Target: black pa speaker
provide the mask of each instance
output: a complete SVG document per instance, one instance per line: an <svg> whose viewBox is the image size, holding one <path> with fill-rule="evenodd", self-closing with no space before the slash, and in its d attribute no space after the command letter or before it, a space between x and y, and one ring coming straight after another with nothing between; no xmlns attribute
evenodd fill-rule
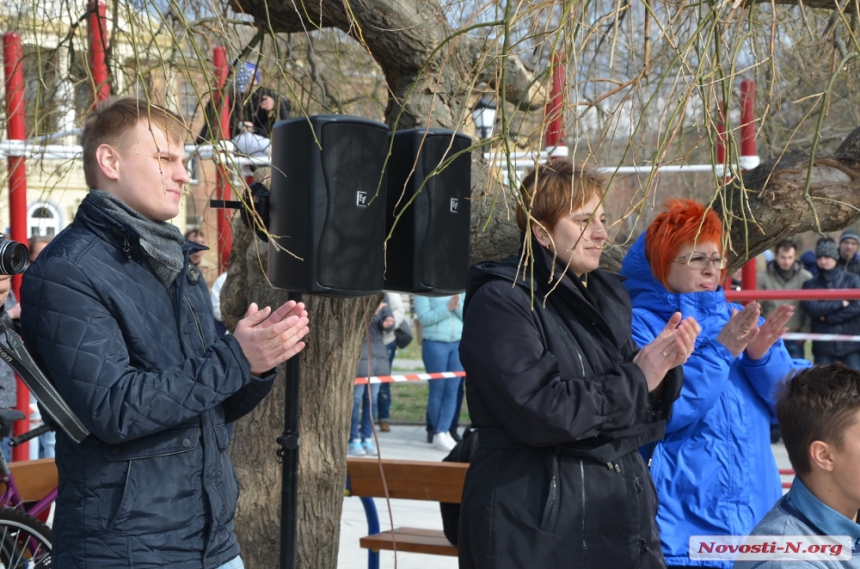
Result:
<svg viewBox="0 0 860 569"><path fill-rule="evenodd" d="M389 231L395 227L387 244L385 289L440 297L465 291L469 266L470 230L471 155L467 149L473 144L470 137L450 130L418 128L394 133L388 171L387 221Z"/></svg>
<svg viewBox="0 0 860 569"><path fill-rule="evenodd" d="M388 149L389 128L381 123L357 117L336 115L318 115L278 122L273 129L268 276L273 286L290 291L328 296L363 296L381 292L383 288L386 193L385 161Z"/></svg>

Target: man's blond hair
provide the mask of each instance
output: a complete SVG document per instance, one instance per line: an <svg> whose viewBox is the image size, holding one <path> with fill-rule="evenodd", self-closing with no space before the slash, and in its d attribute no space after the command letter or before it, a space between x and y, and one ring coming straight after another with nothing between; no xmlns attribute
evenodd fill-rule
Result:
<svg viewBox="0 0 860 569"><path fill-rule="evenodd" d="M162 130L169 141L173 142L184 143L189 127L179 115L163 107L132 97L111 97L98 105L86 118L81 138L83 153L83 165L86 182L90 188L96 188L99 168L95 151L103 144L107 144L122 152L127 147L129 134L142 121L146 121Z"/></svg>

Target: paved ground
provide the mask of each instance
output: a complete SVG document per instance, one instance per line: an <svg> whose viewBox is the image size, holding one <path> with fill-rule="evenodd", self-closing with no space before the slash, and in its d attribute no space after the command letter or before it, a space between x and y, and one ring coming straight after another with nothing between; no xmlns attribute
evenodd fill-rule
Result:
<svg viewBox="0 0 860 569"><path fill-rule="evenodd" d="M403 426L393 425L390 433L378 433L381 458L410 460L441 461L447 453L437 450L426 442L424 426ZM346 498L344 502L341 527L338 569L367 569L367 550L361 549L358 544L360 538L367 535L367 523L361 502L356 498ZM442 529L438 503L393 499L390 505L395 527L405 526L435 529ZM457 569L457 558L408 553L397 553L397 569ZM391 528L385 499L375 499L381 526L384 530ZM395 565L393 552L383 551L380 557L380 569L393 569Z"/></svg>
<svg viewBox="0 0 860 569"><path fill-rule="evenodd" d="M424 427L418 426L400 426L394 425L389 433L378 433L380 451L383 458L411 460L441 461L445 454L426 443ZM359 539L367 534L367 523L361 503L357 498L346 498L344 502L341 527L338 569L367 569L367 551L358 546ZM435 529L442 529L438 505L433 503L403 500L391 500L391 513L395 527L405 526ZM457 560L453 558L398 552L396 569L457 569ZM382 529L390 529L390 524L385 499L375 499ZM779 468L791 468L784 447L780 444L772 447ZM383 569L393 569L395 565L393 552L382 551L379 565Z"/></svg>

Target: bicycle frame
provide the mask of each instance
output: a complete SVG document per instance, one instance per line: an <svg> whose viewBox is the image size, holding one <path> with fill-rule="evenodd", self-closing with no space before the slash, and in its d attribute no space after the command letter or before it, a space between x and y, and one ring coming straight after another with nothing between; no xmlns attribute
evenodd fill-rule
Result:
<svg viewBox="0 0 860 569"><path fill-rule="evenodd" d="M5 490L0 496L0 507L10 507L28 514L35 517L47 510L57 497L57 488L54 488L47 494L28 509L26 508L16 483L4 455L0 451L0 472L2 472L0 479L6 486Z"/></svg>

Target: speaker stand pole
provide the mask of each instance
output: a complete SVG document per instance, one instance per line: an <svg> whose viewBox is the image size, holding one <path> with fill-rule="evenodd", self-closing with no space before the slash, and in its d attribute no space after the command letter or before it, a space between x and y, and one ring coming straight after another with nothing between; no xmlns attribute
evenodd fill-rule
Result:
<svg viewBox="0 0 860 569"><path fill-rule="evenodd" d="M281 445L278 453L282 460L281 532L280 537L280 569L295 569L296 565L297 494L299 443L300 353L286 361L286 377L284 427L283 435L276 441ZM287 298L298 303L302 299L301 294L290 292Z"/></svg>

